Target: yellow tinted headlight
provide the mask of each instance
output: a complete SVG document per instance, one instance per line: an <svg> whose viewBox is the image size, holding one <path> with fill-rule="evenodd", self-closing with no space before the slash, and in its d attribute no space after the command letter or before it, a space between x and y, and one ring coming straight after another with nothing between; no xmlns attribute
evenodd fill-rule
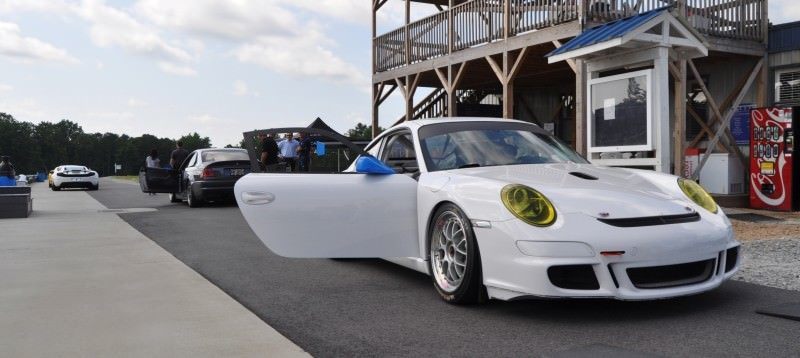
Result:
<svg viewBox="0 0 800 358"><path fill-rule="evenodd" d="M520 219L531 225L543 227L551 225L556 220L556 212L551 202L543 195L537 191L529 187L518 184L512 184L504 187L501 192L501 200L511 213Z"/></svg>
<svg viewBox="0 0 800 358"><path fill-rule="evenodd" d="M697 183L695 181L683 178L679 178L678 183L679 186L686 196L690 198L694 202L705 209L713 213L717 213L718 207L716 203L709 193L705 191L705 189Z"/></svg>

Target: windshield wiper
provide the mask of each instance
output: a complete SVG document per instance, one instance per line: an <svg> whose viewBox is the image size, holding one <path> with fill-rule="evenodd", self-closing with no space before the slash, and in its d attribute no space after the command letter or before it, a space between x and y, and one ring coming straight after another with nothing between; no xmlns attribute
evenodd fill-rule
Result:
<svg viewBox="0 0 800 358"><path fill-rule="evenodd" d="M476 163L470 163L472 164L467 164L459 166L458 169L467 168L471 168L480 167L480 164Z"/></svg>

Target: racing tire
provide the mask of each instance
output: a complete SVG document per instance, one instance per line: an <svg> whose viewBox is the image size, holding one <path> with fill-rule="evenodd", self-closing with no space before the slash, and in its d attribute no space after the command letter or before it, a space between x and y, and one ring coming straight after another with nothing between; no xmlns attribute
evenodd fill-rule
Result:
<svg viewBox="0 0 800 358"><path fill-rule="evenodd" d="M170 202L173 203L181 203L182 201L182 199L178 198L176 194L177 193L170 193L169 196Z"/></svg>
<svg viewBox="0 0 800 358"><path fill-rule="evenodd" d="M483 303L487 301L486 290L482 283L482 275L480 255L476 239L470 222L462 210L455 205L448 203L439 207L434 214L428 233L428 267L434 287L443 300L452 304L466 304Z"/></svg>
<svg viewBox="0 0 800 358"><path fill-rule="evenodd" d="M187 202L187 203L190 208L194 208L201 207L204 203L203 201L197 198L191 189L188 189Z"/></svg>
<svg viewBox="0 0 800 358"><path fill-rule="evenodd" d="M52 188L51 189L54 191L60 191L61 189L61 188L54 185L50 187Z"/></svg>
<svg viewBox="0 0 800 358"><path fill-rule="evenodd" d="M99 190L99 184L97 185L93 185L89 187L90 192L91 191L95 191Z"/></svg>

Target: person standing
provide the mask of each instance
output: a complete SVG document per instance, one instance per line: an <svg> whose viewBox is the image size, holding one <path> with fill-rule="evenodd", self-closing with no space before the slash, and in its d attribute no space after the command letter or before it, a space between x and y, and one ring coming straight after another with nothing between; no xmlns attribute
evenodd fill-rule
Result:
<svg viewBox="0 0 800 358"><path fill-rule="evenodd" d="M314 146L313 142L305 132L299 132L300 140L300 144L297 150L298 155L299 167L300 172L309 172L311 153L313 145Z"/></svg>
<svg viewBox="0 0 800 358"><path fill-rule="evenodd" d="M189 154L187 150L183 149L183 142L179 140L176 144L176 149L171 152L170 157L170 165L173 169L177 169L185 160Z"/></svg>
<svg viewBox="0 0 800 358"><path fill-rule="evenodd" d="M282 159L289 167L291 172L293 172L296 170L296 166L297 150L299 146L299 142L293 138L293 133L287 133L284 140L279 143L278 142L278 146L280 154L279 154Z"/></svg>
<svg viewBox="0 0 800 358"><path fill-rule="evenodd" d="M279 150L276 141L272 138L272 134L268 134L261 133L259 136L261 147L260 161L263 169L266 171L273 171L277 163L278 165L278 156Z"/></svg>
<svg viewBox="0 0 800 358"><path fill-rule="evenodd" d="M152 149L149 156L146 157L146 166L149 168L160 168L160 159L158 158L158 154L156 149Z"/></svg>

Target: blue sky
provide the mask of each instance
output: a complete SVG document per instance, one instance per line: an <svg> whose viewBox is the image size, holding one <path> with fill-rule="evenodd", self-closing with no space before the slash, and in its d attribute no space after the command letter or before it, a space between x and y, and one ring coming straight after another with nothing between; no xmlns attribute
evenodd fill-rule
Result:
<svg viewBox="0 0 800 358"><path fill-rule="evenodd" d="M193 131L210 136L214 145L237 144L244 130L282 126L305 126L319 115L336 130L345 131L358 122L370 122L370 0L147 0L125 1L77 0L0 0L0 112L9 112L19 120L35 122L69 119L79 124L88 132L111 132L138 135L145 133L174 138ZM800 7L795 0L770 0L770 13L774 24L800 19ZM398 27L403 17L402 0L391 0L380 12L379 33ZM402 108L400 94L396 93L381 108L381 125L388 126L400 115ZM415 11L420 15L429 12L432 8L422 6Z"/></svg>

